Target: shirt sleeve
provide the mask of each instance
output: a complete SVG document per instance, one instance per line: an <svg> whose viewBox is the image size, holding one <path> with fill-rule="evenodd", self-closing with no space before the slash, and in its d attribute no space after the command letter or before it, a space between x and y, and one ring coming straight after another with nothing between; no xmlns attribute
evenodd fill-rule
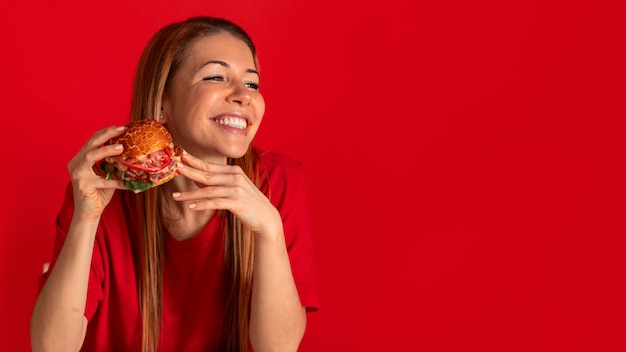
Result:
<svg viewBox="0 0 626 352"><path fill-rule="evenodd" d="M70 226L74 209L72 185L68 184L62 206L56 218L56 232L53 249L53 252L49 268L40 278L39 283L39 290L41 290L53 269L63 246ZM103 237L98 233L96 236L92 258L85 311L85 317L90 320L97 308L103 296L103 269L101 248L101 244L99 240ZM97 232L102 232L99 227Z"/></svg>
<svg viewBox="0 0 626 352"><path fill-rule="evenodd" d="M280 212L283 223L285 238L293 275L302 305L310 312L319 310L319 304L314 249L309 213L307 193L304 172L301 163L287 158L281 155L272 155L267 158L274 158L275 164L268 169L269 186L266 193L272 202Z"/></svg>

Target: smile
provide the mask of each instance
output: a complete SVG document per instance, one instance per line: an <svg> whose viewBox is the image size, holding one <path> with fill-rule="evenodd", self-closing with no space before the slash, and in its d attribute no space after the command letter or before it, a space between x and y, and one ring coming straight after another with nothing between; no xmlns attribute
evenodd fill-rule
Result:
<svg viewBox="0 0 626 352"><path fill-rule="evenodd" d="M227 117L225 118L217 118L212 120L222 125L223 125L240 129L246 129L247 127L247 123L246 119L234 117Z"/></svg>

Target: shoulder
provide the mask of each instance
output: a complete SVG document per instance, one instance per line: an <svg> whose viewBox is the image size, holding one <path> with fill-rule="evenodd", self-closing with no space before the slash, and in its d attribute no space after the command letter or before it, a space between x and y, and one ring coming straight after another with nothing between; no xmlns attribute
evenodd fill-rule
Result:
<svg viewBox="0 0 626 352"><path fill-rule="evenodd" d="M257 175L260 185L267 181L275 188L274 184L291 185L301 182L304 173L302 163L290 156L279 152L269 151L264 151L260 150L257 167Z"/></svg>
<svg viewBox="0 0 626 352"><path fill-rule="evenodd" d="M288 173L298 174L302 172L302 164L300 161L280 152L259 150L258 152L259 156L259 169L262 169L281 172Z"/></svg>
<svg viewBox="0 0 626 352"><path fill-rule="evenodd" d="M290 156L279 152L260 150L258 154L257 174L259 187L274 204L280 207L288 204L293 197L300 193L304 185L304 172L302 163Z"/></svg>

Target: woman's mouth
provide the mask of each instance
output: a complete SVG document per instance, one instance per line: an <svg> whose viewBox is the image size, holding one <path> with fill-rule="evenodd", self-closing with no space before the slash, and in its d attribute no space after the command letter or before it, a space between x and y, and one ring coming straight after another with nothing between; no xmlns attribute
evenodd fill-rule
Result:
<svg viewBox="0 0 626 352"><path fill-rule="evenodd" d="M239 129L244 130L247 128L247 120L243 118L235 117L229 116L231 117L220 117L212 119L212 120L221 125L222 125Z"/></svg>

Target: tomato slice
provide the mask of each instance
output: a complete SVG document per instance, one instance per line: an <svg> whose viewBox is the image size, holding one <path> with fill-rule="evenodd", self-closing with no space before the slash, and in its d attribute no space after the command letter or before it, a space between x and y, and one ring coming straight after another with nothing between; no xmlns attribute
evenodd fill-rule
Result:
<svg viewBox="0 0 626 352"><path fill-rule="evenodd" d="M121 161L122 164L133 170L151 173L157 172L170 165L173 161L169 148L154 152L147 155L143 160L131 159Z"/></svg>

